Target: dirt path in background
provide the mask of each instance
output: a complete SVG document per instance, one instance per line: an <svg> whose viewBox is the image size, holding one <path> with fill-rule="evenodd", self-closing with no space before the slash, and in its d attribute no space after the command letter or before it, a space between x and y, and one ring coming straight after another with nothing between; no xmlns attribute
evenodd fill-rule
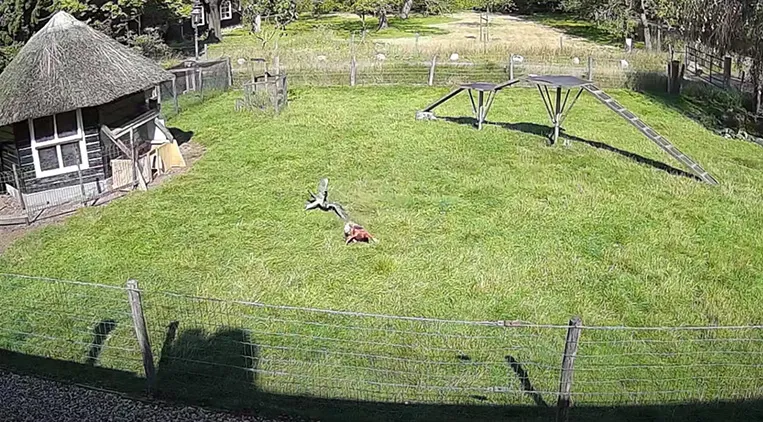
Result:
<svg viewBox="0 0 763 422"><path fill-rule="evenodd" d="M28 225L0 226L0 255L18 239L29 233L42 227L59 224L76 213L76 211L83 207L80 205L67 205L63 206L51 208L44 211L37 220ZM157 176L148 188L152 189L162 184L166 181L180 174L187 172L191 167L205 153L205 148L192 140L179 146L180 150L187 164L185 168L176 168L164 174ZM116 192L113 194L98 200L95 206L101 206L106 205L114 200L129 194L129 192ZM0 208L15 206L15 201L12 203L5 204L6 200L10 196L0 197Z"/></svg>

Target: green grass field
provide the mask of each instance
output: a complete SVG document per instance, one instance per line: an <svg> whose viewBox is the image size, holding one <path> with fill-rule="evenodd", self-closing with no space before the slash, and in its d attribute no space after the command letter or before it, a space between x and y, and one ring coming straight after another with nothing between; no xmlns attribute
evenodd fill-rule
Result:
<svg viewBox="0 0 763 422"><path fill-rule="evenodd" d="M181 114L171 124L194 133L194 139L210 149L189 174L149 193L137 193L108 207L84 210L65 225L46 228L20 241L0 258L4 271L122 284L128 277L138 278L146 287L230 298L400 314L466 318L498 318L564 322L572 314L582 315L588 324L728 324L761 322L755 307L760 300L763 252L760 186L763 164L758 146L718 138L691 121L636 94L617 92L618 98L722 181L720 187L711 187L637 163L618 154L575 142L571 149L545 147L543 137L490 125L481 132L455 122L414 122L413 113L444 92L440 90L406 88L297 90L287 111L279 118L233 113L232 93ZM659 149L597 103L584 97L568 121L569 134L669 163ZM377 246L344 247L341 224L333 215L303 212L307 192L323 176L331 178L332 196L381 240ZM516 90L498 99L489 119L500 122L546 124L543 107L533 90ZM464 97L445 106L440 115L468 116L468 102Z"/></svg>
<svg viewBox="0 0 763 422"><path fill-rule="evenodd" d="M632 160L625 152L675 166L656 146L591 98L583 97L565 125L569 135L610 146L602 149L575 140L570 148L548 147L540 133L548 130L546 113L536 91L516 88L499 95L484 131L452 121L415 122L414 113L447 91L440 88L297 89L291 93L289 108L279 116L233 112L233 92L188 109L172 120L171 125L190 132L209 150L190 172L146 193L134 193L103 208L84 209L64 224L44 228L18 241L0 259L0 271L98 282L121 286L132 277L148 292L166 291L228 299L387 314L474 320L520 320L564 325L571 316L580 314L585 324L645 326L759 324L763 282L763 196L763 155L757 145L719 138L672 109L634 93L619 90L614 96L710 171L722 183L715 188ZM45 297L51 313L59 309L100 309L89 297L62 300L19 282L1 284L4 310L0 324L34 330L43 321L13 310L16 303ZM314 190L320 177L330 177L330 196L380 240L378 244L344 246L341 223L333 214L303 211L307 190ZM532 331L526 347L546 350L536 359L552 366L548 373L529 369L542 392L556 389L563 329L553 335ZM332 374L347 379L372 375L341 366L349 361L306 353L297 356L261 351L268 359L299 359L306 374ZM254 326L264 344L292 340L270 337L275 331L352 339L352 332L268 322ZM447 338L426 343L419 337L401 334L394 338L411 346L387 352L420 357L430 346L449 347ZM208 330L185 334L208 346L178 345L180 350L203 354L216 334L209 314L200 313L197 322ZM468 340L464 345L482 360L501 360L503 351L488 351L511 340L504 337L493 340ZM727 397L730 391L749 392L756 388L754 381L707 384L707 397ZM687 355L663 358L674 364L696 364L703 345L676 342L670 344ZM575 377L590 384L576 391L627 391L633 385L603 385L593 372ZM469 116L468 99L459 97L437 110L439 116ZM755 364L755 343L736 347L734 359ZM610 358L606 363L655 363L655 357ZM670 373L671 377L707 376L702 366ZM499 366L479 376L498 384L506 372ZM604 357L616 350L605 344L587 349L585 353ZM1 337L3 346L24 349L25 338ZM164 312L190 315L183 306L154 299L166 305ZM454 375L445 369L427 367L427 376ZM655 351L646 342L627 347L627 351ZM758 374L759 370L739 367L726 375ZM228 321L234 326L246 326L241 316ZM387 378L396 382L414 382L402 375ZM625 378L638 371L625 368L619 375ZM337 396L353 398L352 392L340 391ZM587 337L608 340L605 334Z"/></svg>

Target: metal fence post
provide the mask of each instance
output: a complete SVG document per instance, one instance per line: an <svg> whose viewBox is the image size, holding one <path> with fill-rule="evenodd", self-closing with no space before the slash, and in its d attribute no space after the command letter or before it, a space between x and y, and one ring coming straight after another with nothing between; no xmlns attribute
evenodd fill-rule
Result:
<svg viewBox="0 0 763 422"><path fill-rule="evenodd" d="M509 58L510 58L509 71L509 80L514 80L514 76L515 72L514 67L514 59L515 55L513 54L511 54Z"/></svg>
<svg viewBox="0 0 763 422"><path fill-rule="evenodd" d="M435 72L436 62L436 60L437 56L435 55L432 60L430 69L429 74L428 85L431 86L433 85Z"/></svg>
<svg viewBox="0 0 763 422"><path fill-rule="evenodd" d="M567 332L566 341L562 362L562 367L557 405L557 422L563 422L569 420L569 408L571 404L571 392L574 370L574 362L578 348L578 342L581 331L582 321L580 317L575 317L569 321L569 327Z"/></svg>
<svg viewBox="0 0 763 422"><path fill-rule="evenodd" d="M136 280L131 279L127 281L127 288L128 296L131 308L131 313L137 340L141 351L143 364L147 383L147 388L149 395L152 391L155 378L155 367L147 329L142 306L141 293L138 288L138 284Z"/></svg>
<svg viewBox="0 0 763 422"><path fill-rule="evenodd" d="M592 55L588 57L587 77L588 81L593 81L593 67L594 63Z"/></svg>

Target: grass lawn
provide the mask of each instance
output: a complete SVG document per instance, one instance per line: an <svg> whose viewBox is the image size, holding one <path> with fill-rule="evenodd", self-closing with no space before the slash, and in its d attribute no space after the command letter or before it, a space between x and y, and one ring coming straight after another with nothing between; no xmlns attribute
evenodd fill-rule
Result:
<svg viewBox="0 0 763 422"><path fill-rule="evenodd" d="M422 36L433 35L441 35L448 32L432 25L452 22L456 20L446 16L420 16L412 15L407 19L401 19L397 16L391 15L388 19L388 28L377 32L378 18L368 16L365 20L365 27L370 37L375 38L415 37L417 33ZM296 34L326 29L335 31L338 36L345 38L354 33L359 37L363 27L363 22L359 17L350 14L328 15L303 17L287 26L286 31L290 34Z"/></svg>
<svg viewBox="0 0 763 422"><path fill-rule="evenodd" d="M295 91L289 109L277 119L232 113L233 94L215 99L176 118L171 124L193 133L210 151L188 175L148 194L137 194L103 209L87 209L63 226L47 228L19 242L0 259L5 271L120 284L131 276L148 287L223 297L378 312L464 318L500 318L563 322L572 314L582 315L588 324L727 323L762 322L757 315L763 271L761 200L758 190L763 178L763 157L756 145L720 139L675 113L632 93L619 92L620 99L717 177L722 186L713 188L639 164L619 155L577 143L570 149L545 147L543 137L491 126L481 132L452 122L414 122L413 113L441 94L442 90L404 88L322 89ZM669 159L655 146L592 100L584 96L568 121L568 133L665 162ZM382 241L374 247L344 247L339 221L331 215L302 211L305 195L323 175L331 179L332 196ZM501 122L545 123L543 106L533 90L516 90L498 99L490 119ZM464 98L447 104L439 114L466 117L468 101Z"/></svg>
<svg viewBox="0 0 763 422"><path fill-rule="evenodd" d="M531 132L543 130L548 118L536 90L512 89L499 96L488 120L517 124L521 131L490 124L481 133L466 125L447 121L415 122L413 113L446 92L442 89L398 88L299 89L292 92L288 109L277 118L233 112L234 94L223 95L178 115L170 124L188 131L209 150L189 173L147 193L135 193L103 208L86 209L60 226L47 227L20 240L0 257L0 271L91 281L120 286L130 277L139 280L143 289L271 303L402 315L481 320L515 320L561 324L578 314L586 324L667 325L760 324L763 295L763 171L763 151L754 144L722 139L670 109L633 92L614 92L615 97L709 170L722 184L716 188L636 162L617 153L574 141L571 148L545 146L544 138ZM651 142L590 97L583 96L565 125L571 135L672 164ZM341 222L332 214L303 211L304 200L322 176L330 178L330 195L381 241L377 244L344 246ZM468 99L460 97L437 110L440 116L469 116ZM42 295L14 284L2 294L8 309L25 295ZM553 372L540 388L555 389L559 372ZM5 312L4 325L19 313Z"/></svg>
<svg viewBox="0 0 763 422"><path fill-rule="evenodd" d="M568 35L586 39L598 44L620 47L624 46L624 40L599 27L593 22L581 19L569 14L539 13L523 17L527 19L556 29L561 31Z"/></svg>

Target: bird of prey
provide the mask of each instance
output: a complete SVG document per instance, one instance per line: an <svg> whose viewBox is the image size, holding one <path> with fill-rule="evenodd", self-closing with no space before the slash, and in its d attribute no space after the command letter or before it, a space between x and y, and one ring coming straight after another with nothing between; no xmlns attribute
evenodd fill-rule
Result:
<svg viewBox="0 0 763 422"><path fill-rule="evenodd" d="M334 212L341 220L346 221L348 220L347 215L343 208L340 204L331 202L328 201L328 178L323 178L319 181L318 190L316 194L309 192L309 197L304 209L307 211L315 209L319 209L326 212Z"/></svg>

